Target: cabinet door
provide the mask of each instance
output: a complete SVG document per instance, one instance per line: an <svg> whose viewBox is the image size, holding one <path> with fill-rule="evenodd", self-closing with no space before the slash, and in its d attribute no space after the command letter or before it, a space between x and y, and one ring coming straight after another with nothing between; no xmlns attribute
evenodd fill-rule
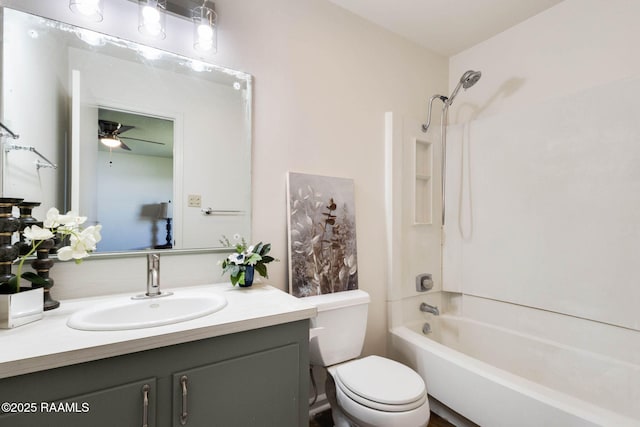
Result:
<svg viewBox="0 0 640 427"><path fill-rule="evenodd" d="M155 397L157 388L155 379L148 379L135 382L55 401L47 401L46 395L36 402L22 402L14 408L17 412L0 415L0 427L33 427L37 426L58 427L82 426L101 427L143 427L143 417L146 417L148 427L152 427L156 425L155 413L156 409ZM48 384L50 390L52 385Z"/></svg>
<svg viewBox="0 0 640 427"><path fill-rule="evenodd" d="M173 426L240 427L254 426L293 427L298 425L300 399L299 392L299 344L291 344L262 351L173 374Z"/></svg>

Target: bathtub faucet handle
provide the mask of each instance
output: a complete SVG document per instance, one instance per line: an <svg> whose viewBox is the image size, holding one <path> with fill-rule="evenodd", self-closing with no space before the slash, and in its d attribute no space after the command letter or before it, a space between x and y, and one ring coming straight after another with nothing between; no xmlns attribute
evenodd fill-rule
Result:
<svg viewBox="0 0 640 427"><path fill-rule="evenodd" d="M432 274L426 273L421 273L416 276L416 292L424 292L428 291L432 289L434 285L433 281Z"/></svg>

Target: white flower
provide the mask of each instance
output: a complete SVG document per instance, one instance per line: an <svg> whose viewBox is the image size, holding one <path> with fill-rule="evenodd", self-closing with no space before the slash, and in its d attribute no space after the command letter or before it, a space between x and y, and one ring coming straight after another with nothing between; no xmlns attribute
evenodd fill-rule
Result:
<svg viewBox="0 0 640 427"><path fill-rule="evenodd" d="M88 252L81 250L76 250L71 246L66 246L61 248L57 252L57 256L60 261L67 261L73 259L81 259L86 257L89 255Z"/></svg>
<svg viewBox="0 0 640 427"><path fill-rule="evenodd" d="M47 211L46 215L46 219L44 220L44 224L43 224L45 228L55 228L59 226L60 224L58 220L59 215L59 211L54 206Z"/></svg>
<svg viewBox="0 0 640 427"><path fill-rule="evenodd" d="M45 228L44 229L36 225L29 226L24 229L24 236L31 241L36 240L45 240L54 238L54 235L49 229Z"/></svg>
<svg viewBox="0 0 640 427"><path fill-rule="evenodd" d="M90 226L83 230L80 234L78 238L88 250L92 251L96 249L97 243L101 240L101 236L100 232L102 227L101 225L93 225L95 226Z"/></svg>
<svg viewBox="0 0 640 427"><path fill-rule="evenodd" d="M78 260L89 256L89 252L90 252L96 249L96 245L101 239L100 231L101 229L101 225L97 225L88 227L78 234L72 234L70 237L70 245L60 248L57 252L58 260L65 261L72 259Z"/></svg>
<svg viewBox="0 0 640 427"><path fill-rule="evenodd" d="M56 228L61 227L65 230L69 230L69 231L78 229L80 225L84 223L87 219L87 217L79 216L74 212L72 211L67 212L64 216L59 213L58 209L54 208L50 208L46 214L46 218L44 222L44 227L49 228Z"/></svg>
<svg viewBox="0 0 640 427"><path fill-rule="evenodd" d="M236 233L237 234L234 234L233 238L236 242L237 241L241 240L241 238L240 234Z"/></svg>
<svg viewBox="0 0 640 427"><path fill-rule="evenodd" d="M248 247L244 253L247 255L250 255L252 252L253 254L254 246L255 245L252 245Z"/></svg>
<svg viewBox="0 0 640 427"><path fill-rule="evenodd" d="M68 214L58 216L58 222L67 228L72 229L76 229L87 220L87 217L78 216L74 211L70 211L66 213Z"/></svg>
<svg viewBox="0 0 640 427"><path fill-rule="evenodd" d="M236 253L229 255L227 259L231 263L237 265L241 265L244 263L245 259L245 255L242 253Z"/></svg>

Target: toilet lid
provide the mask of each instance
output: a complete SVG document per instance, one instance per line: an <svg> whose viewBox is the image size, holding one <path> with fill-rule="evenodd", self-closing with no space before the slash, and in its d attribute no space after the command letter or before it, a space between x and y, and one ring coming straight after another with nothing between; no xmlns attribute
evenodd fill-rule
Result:
<svg viewBox="0 0 640 427"><path fill-rule="evenodd" d="M342 387L344 392L359 402L370 407L383 410L400 410L405 411L422 405L426 398L426 388L423 380L416 372L406 366L395 361L377 356L369 356L364 358L340 365L336 368L337 385Z"/></svg>

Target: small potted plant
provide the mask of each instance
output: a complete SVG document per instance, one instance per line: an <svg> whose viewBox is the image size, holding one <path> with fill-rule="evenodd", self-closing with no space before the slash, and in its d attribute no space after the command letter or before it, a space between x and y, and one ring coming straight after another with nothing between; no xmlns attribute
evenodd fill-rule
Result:
<svg viewBox="0 0 640 427"><path fill-rule="evenodd" d="M233 239L237 242L233 245L226 236L222 236L220 243L225 247L234 248L235 252L222 261L222 274L229 272L232 285L238 285L242 287L250 287L253 283L254 275L255 271L263 277L268 278L267 267L268 262L279 261L268 254L271 249L271 244L260 242L256 244L248 246L245 239L236 234Z"/></svg>
<svg viewBox="0 0 640 427"><path fill-rule="evenodd" d="M12 328L42 318L42 311L57 308L60 303L51 298L50 290L54 282L49 276L49 270L53 265L53 261L49 259L49 251L53 246L56 235L69 244L57 250L57 257L61 262L73 259L78 263L96 249L97 242L101 240L101 225L90 226L83 229L79 227L88 219L69 212L65 215L60 214L56 208L50 208L42 228L35 224L24 228L23 233L26 240L28 249L27 253L20 257L17 267L17 275L6 275L9 279L0 283L0 328ZM23 272L24 264L28 258L37 253L37 257L31 264L37 272ZM31 282L31 287L21 287L21 279ZM27 316L18 316L14 314L19 311L33 313Z"/></svg>

